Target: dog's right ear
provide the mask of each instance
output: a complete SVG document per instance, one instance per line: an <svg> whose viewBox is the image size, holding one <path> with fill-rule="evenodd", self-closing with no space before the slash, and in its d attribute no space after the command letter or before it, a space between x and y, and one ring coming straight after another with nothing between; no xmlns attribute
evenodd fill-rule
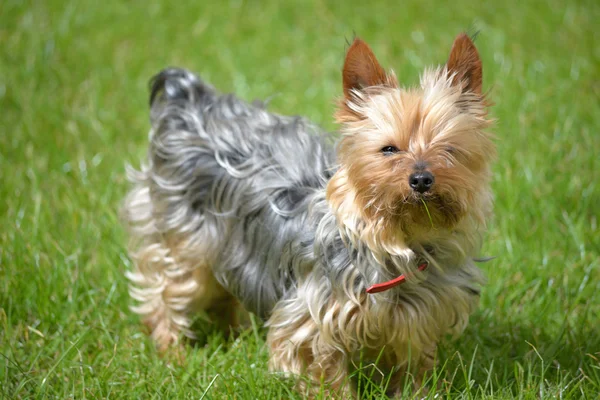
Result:
<svg viewBox="0 0 600 400"><path fill-rule="evenodd" d="M393 81L386 73L379 63L371 49L363 40L356 38L348 50L345 59L343 70L343 88L345 99L351 99L353 90L361 90L367 87L383 85L392 86Z"/></svg>
<svg viewBox="0 0 600 400"><path fill-rule="evenodd" d="M482 93L482 63L478 52L472 40L467 34L464 33L457 36L452 47L447 64L448 73L453 77L453 83L456 85L461 85L463 92L469 91L481 95Z"/></svg>

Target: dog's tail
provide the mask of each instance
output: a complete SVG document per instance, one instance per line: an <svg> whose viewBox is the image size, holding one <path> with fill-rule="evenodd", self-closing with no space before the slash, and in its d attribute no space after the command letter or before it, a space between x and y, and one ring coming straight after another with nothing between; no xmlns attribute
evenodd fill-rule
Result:
<svg viewBox="0 0 600 400"><path fill-rule="evenodd" d="M186 106L192 105L201 110L215 101L216 94L215 90L208 84L204 82L196 75L184 69L176 68L167 68L162 71L152 78L150 82L150 95L151 117L154 121L161 114L165 107L169 105Z"/></svg>

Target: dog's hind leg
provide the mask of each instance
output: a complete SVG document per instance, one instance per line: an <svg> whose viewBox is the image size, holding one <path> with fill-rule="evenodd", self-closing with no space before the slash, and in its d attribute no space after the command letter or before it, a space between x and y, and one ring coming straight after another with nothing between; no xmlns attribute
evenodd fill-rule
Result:
<svg viewBox="0 0 600 400"><path fill-rule="evenodd" d="M142 185L136 187L128 196L123 210L125 219L128 223L131 237L130 254L135 266L127 275L131 282L130 295L138 303L131 309L142 316L159 348L164 349L171 344L178 342L181 334L192 338L196 337L191 329L193 313L202 310L218 310L220 324L223 328L234 323L236 303L230 294L217 282L212 273L210 253L198 241L190 243L185 235L179 235L174 232L161 232L157 230L152 201L148 187Z"/></svg>
<svg viewBox="0 0 600 400"><path fill-rule="evenodd" d="M145 325L149 328L152 337L160 349L165 349L169 344L177 343L181 333L194 339L194 333L190 330L193 312L211 307L212 303L225 298L227 294L214 279L209 267L201 262L195 265L179 259L175 251L164 244L157 243L145 247L131 254L136 266L135 270L128 273L128 277L132 284L130 288L131 297L140 304L131 307L133 311L143 316Z"/></svg>

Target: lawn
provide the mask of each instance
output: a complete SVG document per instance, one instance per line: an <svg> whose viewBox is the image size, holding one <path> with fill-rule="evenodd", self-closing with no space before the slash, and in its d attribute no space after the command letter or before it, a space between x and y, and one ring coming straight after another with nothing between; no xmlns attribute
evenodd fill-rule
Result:
<svg viewBox="0 0 600 400"><path fill-rule="evenodd" d="M183 364L160 358L129 306L125 273L130 266L124 246L126 238L117 213L128 186L123 173L126 162L138 165L146 151L148 130L147 83L151 76L168 65L184 66L196 71L224 92L234 91L244 99L269 98L271 111L305 115L331 130L334 99L342 93L340 71L347 39L359 35L370 43L384 66L393 67L402 83L414 86L423 67L444 62L456 33L479 30L477 42L484 65L484 85L493 100L499 156L494 169L495 214L483 253L498 257L482 266L489 278L479 307L462 339L444 344L429 397L457 398L597 398L600 391L600 83L600 4L596 1L428 1L331 1L265 2L237 0L180 2L154 1L0 1L0 387L6 398L159 398L258 399L299 398L288 381L268 373L265 334L258 323L235 339L227 340L217 333L208 335L206 346L187 347ZM382 398L380 389L373 388L371 398Z"/></svg>

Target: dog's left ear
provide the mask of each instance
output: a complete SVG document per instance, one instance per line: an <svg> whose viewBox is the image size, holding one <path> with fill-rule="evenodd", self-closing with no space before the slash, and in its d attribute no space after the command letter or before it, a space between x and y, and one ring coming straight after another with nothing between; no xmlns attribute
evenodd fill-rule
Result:
<svg viewBox="0 0 600 400"><path fill-rule="evenodd" d="M473 42L466 33L461 33L455 40L453 44L447 64L448 74L454 75L453 82L455 84L462 83L462 88L463 92L470 91L475 93L481 95L482 91L482 63L477 50Z"/></svg>
<svg viewBox="0 0 600 400"><path fill-rule="evenodd" d="M351 99L352 95L351 90L361 90L367 87L383 85L390 85L391 81L385 71L379 63L371 49L363 40L356 38L348 50L345 59L343 70L343 88L345 99Z"/></svg>

